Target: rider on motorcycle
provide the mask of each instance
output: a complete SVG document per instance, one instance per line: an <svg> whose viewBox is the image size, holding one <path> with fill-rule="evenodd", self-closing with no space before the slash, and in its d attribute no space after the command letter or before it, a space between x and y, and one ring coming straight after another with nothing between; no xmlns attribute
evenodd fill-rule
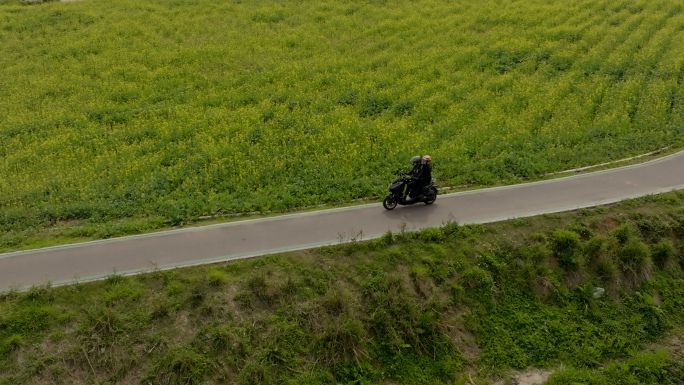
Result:
<svg viewBox="0 0 684 385"><path fill-rule="evenodd" d="M431 156L426 155L421 158L420 156L415 156L410 159L414 166L410 172L411 180L407 185L407 197L406 201L408 202L416 199L420 193L421 189L431 181Z"/></svg>

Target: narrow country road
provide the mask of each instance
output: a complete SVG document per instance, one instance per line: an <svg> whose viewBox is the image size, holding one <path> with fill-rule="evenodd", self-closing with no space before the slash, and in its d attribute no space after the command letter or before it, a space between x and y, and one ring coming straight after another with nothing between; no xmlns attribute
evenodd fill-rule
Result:
<svg viewBox="0 0 684 385"><path fill-rule="evenodd" d="M379 236L389 230L397 231L403 222L408 229L438 226L452 218L461 223L484 223L516 217L563 211L615 202L619 200L684 188L684 150L677 153L639 164L552 180L441 195L433 205L399 206L392 211L385 211L380 203L219 224L68 245L0 254L0 290L16 287L21 288L49 281L56 285L72 282L77 276L80 280L99 279L115 271L122 275L148 270L154 267L161 269L226 260L338 243L341 238L347 239L362 232L364 240Z"/></svg>

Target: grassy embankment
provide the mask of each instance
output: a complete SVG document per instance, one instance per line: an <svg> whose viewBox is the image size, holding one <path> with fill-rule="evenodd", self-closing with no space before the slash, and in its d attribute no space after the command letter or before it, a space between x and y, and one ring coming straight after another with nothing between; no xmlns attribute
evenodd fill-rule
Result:
<svg viewBox="0 0 684 385"><path fill-rule="evenodd" d="M435 157L435 170L443 185L483 186L536 178L545 173L619 159L669 145L678 147L684 125L684 14L680 0L477 1L463 0L298 1L122 0L26 5L18 1L2 0L0 10L0 250L130 234L186 223L204 215L285 209L330 204L381 194L393 172L418 152Z"/></svg>
<svg viewBox="0 0 684 385"><path fill-rule="evenodd" d="M259 384L395 383L416 384L466 384L470 376L477 385L484 384L511 369L524 369L530 366L556 369L548 384L684 384L684 373L681 326L684 322L684 191L628 201L610 206L483 225L458 226L455 222L417 232L389 233L379 239L231 262L123 277L114 275L103 281L53 288L44 285L21 293L11 292L0 295L0 384L73 383L138 383L177 384L214 383ZM676 350L662 350L666 337L681 342Z"/></svg>

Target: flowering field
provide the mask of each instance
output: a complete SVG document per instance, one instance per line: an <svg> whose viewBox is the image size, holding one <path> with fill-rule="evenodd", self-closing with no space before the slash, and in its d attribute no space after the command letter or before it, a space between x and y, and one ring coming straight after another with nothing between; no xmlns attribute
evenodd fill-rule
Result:
<svg viewBox="0 0 684 385"><path fill-rule="evenodd" d="M0 0L0 235L18 234L71 218L99 224L120 218L160 218L176 220L199 215L288 208L343 201L382 193L395 170L406 166L411 155L430 153L434 160L435 173L444 184L488 185L621 158L678 143L684 130L684 5L678 0L388 0L350 1L236 0L117 0L27 5L13 0Z"/></svg>

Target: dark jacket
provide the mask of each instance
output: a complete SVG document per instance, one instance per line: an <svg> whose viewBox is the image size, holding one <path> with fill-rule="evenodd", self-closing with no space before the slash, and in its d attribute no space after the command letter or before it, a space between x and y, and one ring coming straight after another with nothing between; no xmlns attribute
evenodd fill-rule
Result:
<svg viewBox="0 0 684 385"><path fill-rule="evenodd" d="M415 178L419 178L422 172L422 165L420 164L415 164L413 168L409 173L410 176L411 174L412 179Z"/></svg>
<svg viewBox="0 0 684 385"><path fill-rule="evenodd" d="M424 165L416 165L411 171L412 180L421 182L421 185L424 185L430 182L431 178L431 164L426 164Z"/></svg>
<svg viewBox="0 0 684 385"><path fill-rule="evenodd" d="M426 184L430 182L432 178L431 175L431 166L430 164L426 164L421 166L420 173L417 175L418 179L423 183L421 184Z"/></svg>

